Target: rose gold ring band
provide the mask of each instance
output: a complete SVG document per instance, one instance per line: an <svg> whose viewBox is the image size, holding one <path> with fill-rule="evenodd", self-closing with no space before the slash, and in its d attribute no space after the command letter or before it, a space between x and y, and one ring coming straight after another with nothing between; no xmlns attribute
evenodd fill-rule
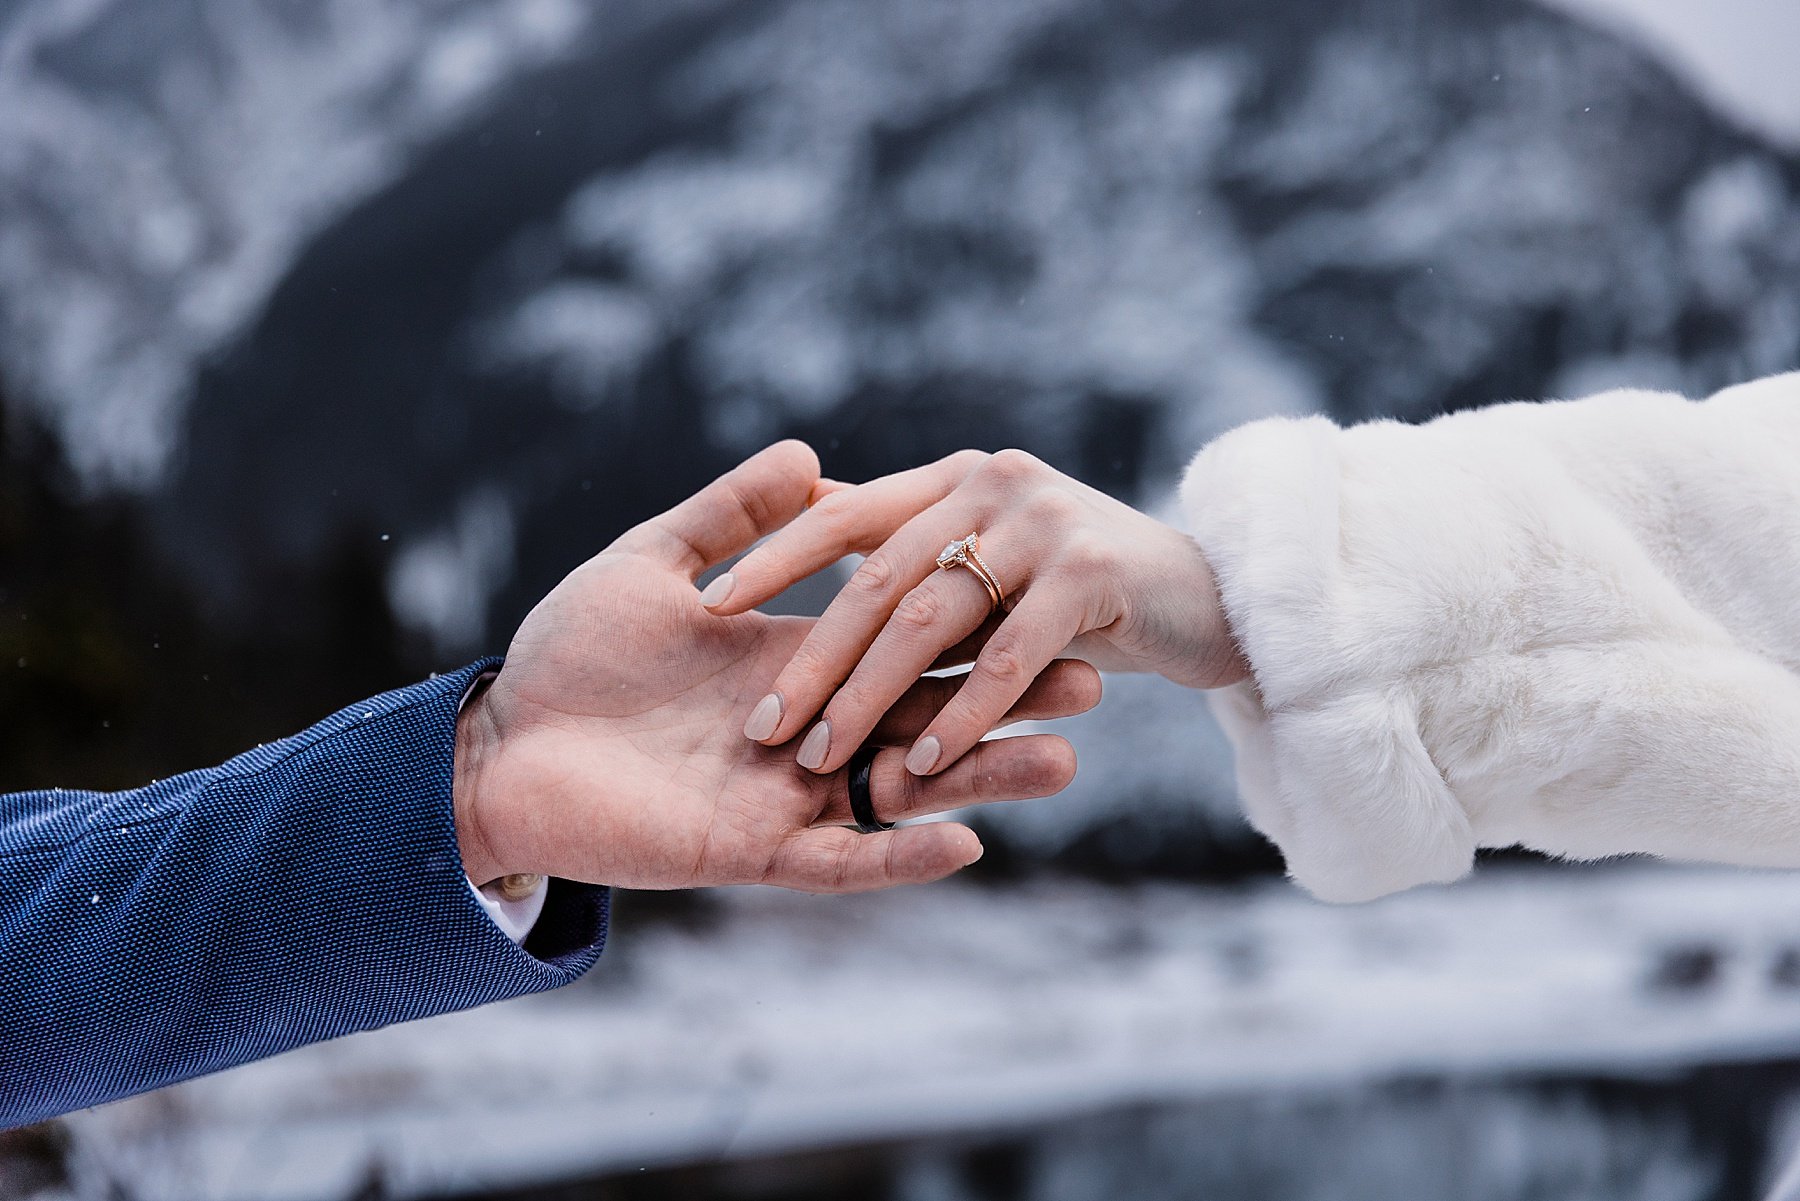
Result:
<svg viewBox="0 0 1800 1201"><path fill-rule="evenodd" d="M978 551L979 537L975 532L966 537L949 544L937 558L939 569L953 570L959 567L966 568L980 580L990 599L992 609L998 609L1004 606L1005 596L996 576L981 558Z"/></svg>

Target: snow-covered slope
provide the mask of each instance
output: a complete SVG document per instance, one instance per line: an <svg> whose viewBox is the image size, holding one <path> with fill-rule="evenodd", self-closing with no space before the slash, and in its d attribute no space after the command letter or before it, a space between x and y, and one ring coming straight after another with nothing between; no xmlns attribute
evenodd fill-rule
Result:
<svg viewBox="0 0 1800 1201"><path fill-rule="evenodd" d="M371 194L403 175L420 152L521 73L568 50L592 16L574 0L367 0L296 5L269 0L25 0L0 13L0 354L10 386L49 415L78 465L96 481L154 482L180 444L180 423L199 369L252 319L313 236Z"/></svg>
<svg viewBox="0 0 1800 1201"><path fill-rule="evenodd" d="M909 1144L894 1187L923 1189L959 1144L1043 1126L1016 1190L926 1193L948 1198L1178 1197L1550 1201L1701 1200L1770 1149L1782 1089L1736 1108L1605 1102L1606 1089L1551 1088L1552 1080L1657 1081L1698 1065L1800 1050L1800 935L1790 877L1655 867L1567 876L1506 872L1352 909L1322 907L1281 884L1233 893L1169 885L1123 889L1046 882L1002 891L954 885L855 899L806 898L755 889L729 896L695 928L625 926L588 982L570 991L354 1037L71 1118L82 1187L100 1197L116 1182L142 1201L327 1201L363 1190L389 1198L441 1194L842 1145ZM1710 1118L1741 1124L1729 1146L1712 1139Z"/></svg>

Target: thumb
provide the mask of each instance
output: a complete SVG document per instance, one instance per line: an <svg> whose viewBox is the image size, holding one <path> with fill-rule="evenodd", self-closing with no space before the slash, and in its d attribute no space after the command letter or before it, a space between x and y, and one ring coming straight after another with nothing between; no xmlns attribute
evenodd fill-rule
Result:
<svg viewBox="0 0 1800 1201"><path fill-rule="evenodd" d="M750 547L762 537L777 530L804 511L820 478L818 457L806 443L791 439L764 449L672 509L632 529L614 543L614 548L644 553L660 559L694 579L704 570Z"/></svg>

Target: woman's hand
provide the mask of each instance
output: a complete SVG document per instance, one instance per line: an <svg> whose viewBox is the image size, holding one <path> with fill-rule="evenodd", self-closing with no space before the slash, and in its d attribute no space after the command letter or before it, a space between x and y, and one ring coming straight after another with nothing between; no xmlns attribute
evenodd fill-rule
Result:
<svg viewBox="0 0 1800 1201"><path fill-rule="evenodd" d="M746 737L770 745L788 741L824 709L797 752L800 765L816 772L838 771L923 671L974 657L972 673L912 746L905 765L918 776L941 771L973 748L1056 658L1072 652L1106 669L1154 672L1197 689L1224 686L1248 675L1226 626L1211 571L1193 540L1017 450L990 455L973 450L857 487L821 485L814 506L715 581L701 599L719 615L743 613L852 551L869 555L788 662L745 726ZM979 534L979 554L1006 596L1005 612L996 611L981 579L968 568L939 569L939 554L971 533Z"/></svg>

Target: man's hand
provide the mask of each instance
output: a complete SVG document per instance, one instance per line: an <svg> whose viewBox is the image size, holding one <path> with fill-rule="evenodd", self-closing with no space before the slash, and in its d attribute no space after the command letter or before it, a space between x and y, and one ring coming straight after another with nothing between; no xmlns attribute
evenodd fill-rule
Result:
<svg viewBox="0 0 1800 1201"><path fill-rule="evenodd" d="M940 821L864 836L840 825L850 820L846 772L818 775L797 769L792 754L745 740L744 721L812 629L812 619L713 615L700 604L693 583L705 571L801 514L819 483L818 462L809 448L793 441L767 449L673 510L636 528L572 573L529 614L514 638L504 669L458 720L454 809L465 867L476 882L527 871L642 889L760 882L817 892L847 892L939 879L977 860L982 846L968 827ZM871 789L878 815L888 822L987 801L1051 795L1068 785L1075 768L1072 748L1059 736L1035 735L981 744L953 768L925 780L904 771L904 750L955 691L956 679L924 679L879 723L872 740L889 746L876 757ZM1099 701L1099 675L1085 663L1063 662L1047 671L1007 717L1011 720L1078 714Z"/></svg>

